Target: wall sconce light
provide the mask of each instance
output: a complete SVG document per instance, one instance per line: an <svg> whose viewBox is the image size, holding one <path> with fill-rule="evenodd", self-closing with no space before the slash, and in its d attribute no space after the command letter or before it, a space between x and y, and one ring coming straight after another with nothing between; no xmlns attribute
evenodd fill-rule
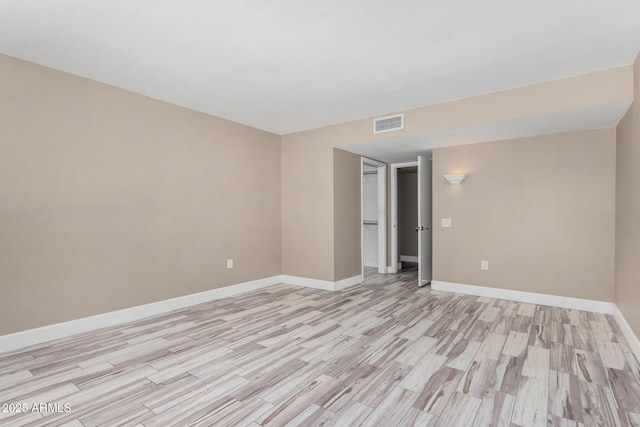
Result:
<svg viewBox="0 0 640 427"><path fill-rule="evenodd" d="M443 177L451 184L459 184L465 179L466 175L467 174L444 174Z"/></svg>

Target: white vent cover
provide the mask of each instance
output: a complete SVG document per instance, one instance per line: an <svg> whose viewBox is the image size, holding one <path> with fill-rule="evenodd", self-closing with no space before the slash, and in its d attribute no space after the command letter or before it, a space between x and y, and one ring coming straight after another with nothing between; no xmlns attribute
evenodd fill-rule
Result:
<svg viewBox="0 0 640 427"><path fill-rule="evenodd" d="M374 134L403 129L404 127L404 114L399 114L397 115L379 118L373 120L373 132Z"/></svg>

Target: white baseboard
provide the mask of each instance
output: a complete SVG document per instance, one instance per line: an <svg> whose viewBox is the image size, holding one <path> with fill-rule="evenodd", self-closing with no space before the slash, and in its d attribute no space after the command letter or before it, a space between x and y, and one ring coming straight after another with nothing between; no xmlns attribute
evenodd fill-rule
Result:
<svg viewBox="0 0 640 427"><path fill-rule="evenodd" d="M285 275L281 276L283 283L288 284L299 286L308 287L318 289L334 291L334 282L330 281L308 278L304 277Z"/></svg>
<svg viewBox="0 0 640 427"><path fill-rule="evenodd" d="M401 255L400 256L400 260L401 262L405 262L418 263L418 258L417 256Z"/></svg>
<svg viewBox="0 0 640 427"><path fill-rule="evenodd" d="M495 288L438 281L432 281L431 286L433 290L447 291L464 294L511 300L543 305L609 314L614 316L637 359L640 360L640 341L633 331L626 319L616 304L610 302L582 299L552 295Z"/></svg>
<svg viewBox="0 0 640 427"><path fill-rule="evenodd" d="M335 282L331 281L307 278L303 277L286 275L282 275L282 283L331 291L336 291L362 282L363 278L362 275L358 275Z"/></svg>
<svg viewBox="0 0 640 427"><path fill-rule="evenodd" d="M335 281L334 287L335 291L340 290L363 282L363 276L361 275L357 275L352 277L340 280L336 282Z"/></svg>
<svg viewBox="0 0 640 427"><path fill-rule="evenodd" d="M134 321L194 305L243 293L282 283L333 291L339 290L363 282L362 274L335 282L287 275L277 275L270 277L161 301L65 322L0 336L0 353L16 350L25 347L89 331ZM610 314L614 315L637 358L640 359L640 342L621 312L614 303L503 289L438 281L433 280L431 284L432 289L451 292L511 300L530 303Z"/></svg>
<svg viewBox="0 0 640 427"><path fill-rule="evenodd" d="M583 299L553 295L512 290L473 285L439 281L434 280L431 283L431 289L471 295L510 300L535 304L579 310L608 314L614 314L614 303L610 302Z"/></svg>
<svg viewBox="0 0 640 427"><path fill-rule="evenodd" d="M614 317L618 323L622 331L637 359L640 360L640 341L633 331L631 327L622 313L614 303L613 314Z"/></svg>
<svg viewBox="0 0 640 427"><path fill-rule="evenodd" d="M282 279L280 275L270 277L202 292L169 299L110 312L18 332L0 337L0 353L10 351L37 344L89 331L142 319L164 313L213 300L219 299L282 283Z"/></svg>
<svg viewBox="0 0 640 427"><path fill-rule="evenodd" d="M284 275L274 276L252 281L179 297L78 319L0 336L0 353L6 352L98 329L117 325L142 319L213 300L224 298L274 285L283 283L332 291L339 290L363 282L362 274L335 282Z"/></svg>

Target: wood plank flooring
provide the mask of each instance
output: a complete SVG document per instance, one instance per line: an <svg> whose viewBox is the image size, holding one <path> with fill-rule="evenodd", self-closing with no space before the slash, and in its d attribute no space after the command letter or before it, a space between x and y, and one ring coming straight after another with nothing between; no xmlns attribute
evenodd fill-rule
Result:
<svg viewBox="0 0 640 427"><path fill-rule="evenodd" d="M369 273L365 283L335 293L325 291L282 285L200 305L118 327L91 332L0 356L0 426L278 426L282 425L391 426L640 426L640 367L612 316L494 299L458 295L417 287L414 272L383 276Z"/></svg>

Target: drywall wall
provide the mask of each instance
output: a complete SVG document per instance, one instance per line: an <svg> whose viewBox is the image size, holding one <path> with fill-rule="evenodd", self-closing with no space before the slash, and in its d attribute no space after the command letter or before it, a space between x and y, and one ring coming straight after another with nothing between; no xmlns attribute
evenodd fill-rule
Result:
<svg viewBox="0 0 640 427"><path fill-rule="evenodd" d="M281 163L282 243L283 252L282 263L282 273L287 275L332 281L334 277L334 233L333 164L334 160L333 147L329 144L323 144L324 135L320 132L309 140L300 135L293 135L282 138L281 149Z"/></svg>
<svg viewBox="0 0 640 427"><path fill-rule="evenodd" d="M343 173L336 171L334 148L369 140L390 138L385 134L372 136L370 118L281 137L4 56L0 56L0 112L2 120L0 155L0 231L1 235L0 280L4 294L0 304L0 334L159 300L280 273L327 280L351 277L351 268L338 267L339 260L360 256L351 250L341 255L337 219L343 217L342 211L359 212L359 198L346 200L335 193L342 185ZM395 136L408 136L436 130L609 104L629 99L634 68L628 66L406 111L406 127ZM227 257L234 257L236 267L231 271L223 267ZM239 164L247 174L236 173Z"/></svg>
<svg viewBox="0 0 640 427"><path fill-rule="evenodd" d="M347 148L349 144L423 134L427 132L468 126L504 120L535 116L630 101L632 97L633 81L632 66L616 68L454 101L405 111L405 128L397 132L372 135L372 119L365 119L282 136L282 274L325 280L332 280L335 276L335 243L334 214L333 147Z"/></svg>
<svg viewBox="0 0 640 427"><path fill-rule="evenodd" d="M280 136L185 109L99 83L0 55L0 323L0 335L13 332L276 275L281 273ZM235 260L234 269L226 269L226 258Z"/></svg>
<svg viewBox="0 0 640 427"><path fill-rule="evenodd" d="M640 55L634 64L635 86L635 100L625 116L617 128L616 200L616 248L615 252L616 262L615 269L616 295L615 302L634 331L636 336L640 336L640 219L640 144Z"/></svg>
<svg viewBox="0 0 640 427"><path fill-rule="evenodd" d="M418 234L415 230L418 224L418 216L417 211L418 207L417 198L417 172L403 172L401 168L398 171L398 187L397 191L398 215L398 256L404 255L418 257Z"/></svg>
<svg viewBox="0 0 640 427"><path fill-rule="evenodd" d="M334 166L333 171L334 193L334 262L335 270L333 280L337 281L362 274L361 235L361 161L360 156L338 149L334 149Z"/></svg>
<svg viewBox="0 0 640 427"><path fill-rule="evenodd" d="M433 150L434 280L605 301L614 301L615 147L615 129L565 133L529 138L439 149ZM450 185L441 175L456 172L467 173L466 179L459 185ZM441 218L452 218L452 228L440 228ZM489 271L480 271L480 260L489 260Z"/></svg>

